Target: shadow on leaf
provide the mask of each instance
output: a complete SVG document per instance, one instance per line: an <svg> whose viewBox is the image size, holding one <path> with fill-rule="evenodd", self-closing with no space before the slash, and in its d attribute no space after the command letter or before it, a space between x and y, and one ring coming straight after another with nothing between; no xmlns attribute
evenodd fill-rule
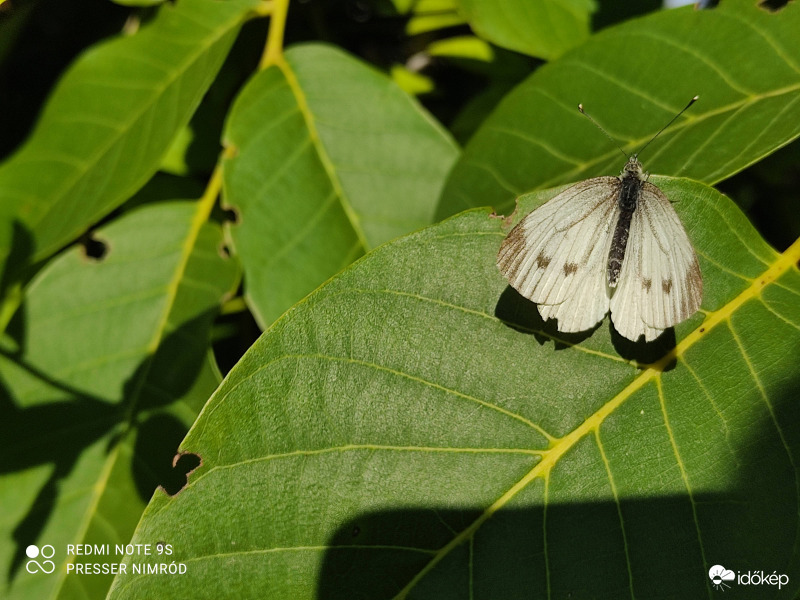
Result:
<svg viewBox="0 0 800 600"><path fill-rule="evenodd" d="M558 332L556 319L544 321L538 311L537 304L527 299L512 287L508 285L499 298L495 308L495 316L511 328L522 333L532 334L540 346L552 340L557 351L580 343L588 338L609 319L608 316L594 327L585 331L574 333ZM611 322L611 336L614 347L621 357L627 360L634 360L644 365L656 362L675 348L676 340L673 328L665 330L663 334L651 342L645 342L642 337L637 341L632 341L620 335ZM674 361L663 370L667 371L674 367Z"/></svg>
<svg viewBox="0 0 800 600"><path fill-rule="evenodd" d="M195 383L207 353L203 344L187 344L187 340L207 336L216 311L208 311L182 324L164 338L155 354L143 360L124 384L121 398L99 397L54 377L36 366L28 363L24 352L0 351L0 436L3 440L0 456L0 475L21 472L44 465L52 466L48 476L24 514L13 527L14 552L7 577L10 582L20 571L28 545L37 542L63 498L62 486L78 463L100 443L106 461L120 446L131 445L133 456L129 463L130 475L123 475L121 481L131 480L142 504L146 503L159 485L175 494L185 484L186 476L194 467L182 460L173 465L179 443L187 432L189 423L180 419L171 410L171 406L185 395ZM24 304L17 312L11 328L20 338L19 347L24 348ZM37 389L35 405L26 396L13 394L12 389ZM112 460L124 461L125 451ZM198 412L202 405L190 407ZM133 515L132 527L139 515Z"/></svg>

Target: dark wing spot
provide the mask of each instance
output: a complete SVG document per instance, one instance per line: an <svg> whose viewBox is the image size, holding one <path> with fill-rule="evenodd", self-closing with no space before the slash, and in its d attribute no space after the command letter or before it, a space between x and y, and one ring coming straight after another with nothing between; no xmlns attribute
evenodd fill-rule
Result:
<svg viewBox="0 0 800 600"><path fill-rule="evenodd" d="M643 279L642 284L644 290L645 290L648 294L651 288L652 284L652 283L651 279Z"/></svg>
<svg viewBox="0 0 800 600"><path fill-rule="evenodd" d="M672 281L673 280L670 279L666 280L662 280L662 289L665 294L669 294L671 292L672 286Z"/></svg>
<svg viewBox="0 0 800 600"><path fill-rule="evenodd" d="M579 266L575 263L565 263L563 267L564 275L568 276L577 272Z"/></svg>
<svg viewBox="0 0 800 600"><path fill-rule="evenodd" d="M538 268L543 268L543 269L548 267L551 261L552 260L548 257L544 256L543 254L539 254L536 259L536 263Z"/></svg>

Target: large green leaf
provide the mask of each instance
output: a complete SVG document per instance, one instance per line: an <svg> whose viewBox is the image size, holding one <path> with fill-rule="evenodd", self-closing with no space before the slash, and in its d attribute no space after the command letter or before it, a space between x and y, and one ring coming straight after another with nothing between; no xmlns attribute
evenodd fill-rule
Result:
<svg viewBox="0 0 800 600"><path fill-rule="evenodd" d="M788 573L791 583L780 595L792 596L800 588L799 505L800 432L797 428L800 330L800 241L782 256L773 252L730 200L703 184L681 179L653 178L672 199L698 251L706 285L702 311L674 330L676 344L633 345L611 335L607 323L588 335L557 335L551 323L542 323L534 307L510 291L494 265L504 222L478 209L376 249L284 315L251 348L212 397L180 448L198 454L204 463L175 497L156 492L134 536L134 543L169 542L176 552L168 558L186 566L183 576L131 574L132 563L165 563L159 556L129 560L129 573L116 579L109 598L220 598L234 588L242 597L301 598L710 598L709 567L719 563L732 570ZM776 597L775 585L754 592L739 585L724 597ZM552 191L523 199L524 210L553 195ZM641 367L627 357L653 363Z"/></svg>
<svg viewBox="0 0 800 600"><path fill-rule="evenodd" d="M245 271L246 293L250 306L262 326L267 326L285 310L368 249L431 223L445 178L457 156L458 148L446 132L409 96L384 75L335 48L317 44L294 47L287 52L285 61L256 75L238 97L226 128L226 143L234 149L224 163L225 201L238 210L241 221L230 230Z"/></svg>
<svg viewBox="0 0 800 600"><path fill-rule="evenodd" d="M474 30L484 38L500 46L549 60L582 43L589 35L589 18L595 3L591 0L541 0L537 3L526 0L506 0L500 3L493 0L459 0L460 7L468 22Z"/></svg>
<svg viewBox="0 0 800 600"><path fill-rule="evenodd" d="M183 0L163 7L151 23L133 36L118 38L92 48L76 61L56 87L29 141L0 170L0 260L12 252L13 268L45 257L87 229L97 219L122 203L152 176L177 132L187 123L223 61L244 17L259 0ZM28 247L20 248L12 220L27 231Z"/></svg>
<svg viewBox="0 0 800 600"><path fill-rule="evenodd" d="M68 563L96 562L96 556L66 556L67 544L111 544L127 542L155 486L168 480L177 445L220 379L207 355L210 326L220 301L236 284L238 272L234 262L219 255L221 228L197 221L195 202L168 202L137 209L97 232L96 238L106 244L106 255L98 261L88 258L79 246L54 259L34 280L11 327L0 352L0 437L3 441L0 462L0 511L4 515L0 543L1 594L3 598L104 598L111 576L66 574ZM52 575L26 572L25 548L31 543L54 546L58 570Z"/></svg>
<svg viewBox="0 0 800 600"><path fill-rule="evenodd" d="M696 11L691 7L661 12L605 30L556 61L542 67L506 97L471 140L448 179L438 216L450 215L469 207L492 205L506 211L520 193L602 174L617 174L625 159L576 109L579 102L629 152L636 152L697 93L701 99L642 155L643 164L652 173L684 176L714 184L751 164L800 135L800 49L795 36L800 27L800 5L793 2L774 14L748 0L728 0L713 10Z"/></svg>

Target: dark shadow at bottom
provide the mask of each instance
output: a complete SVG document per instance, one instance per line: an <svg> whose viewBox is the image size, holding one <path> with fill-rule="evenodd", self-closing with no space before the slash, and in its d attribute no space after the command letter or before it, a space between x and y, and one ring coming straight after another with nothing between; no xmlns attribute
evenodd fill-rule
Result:
<svg viewBox="0 0 800 600"><path fill-rule="evenodd" d="M798 567L790 537L777 534L784 524L758 511L746 499L720 495L701 495L692 502L684 496L614 502L583 503L498 511L470 537L467 527L453 526L474 521L477 512L427 509L389 511L366 514L343 525L332 538L324 560L317 596L321 600L391 599L407 589L407 598L528 600L533 599L685 599L708 598L725 591L724 598L792 598L797 589ZM754 570L788 575L790 584L779 591L777 585L745 585L732 581L713 582L708 570L719 563L738 577ZM702 536L694 524L693 509L697 514ZM455 539L461 542L445 551Z"/></svg>

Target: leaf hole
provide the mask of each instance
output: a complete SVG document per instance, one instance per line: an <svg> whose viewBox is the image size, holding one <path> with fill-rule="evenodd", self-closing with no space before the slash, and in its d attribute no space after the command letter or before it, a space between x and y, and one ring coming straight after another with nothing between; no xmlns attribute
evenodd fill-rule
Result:
<svg viewBox="0 0 800 600"><path fill-rule="evenodd" d="M94 237L89 232L81 242L84 254L86 258L92 261L99 262L105 258L108 252L109 248L108 244L102 240Z"/></svg>
<svg viewBox="0 0 800 600"><path fill-rule="evenodd" d="M719 0L698 0L694 6L696 10L707 10L716 8L719 4Z"/></svg>
<svg viewBox="0 0 800 600"><path fill-rule="evenodd" d="M188 482L188 476L202 464L202 460L198 454L188 453L178 453L173 459L173 469L163 482L161 486L169 496L175 496L185 487Z"/></svg>
<svg viewBox="0 0 800 600"><path fill-rule="evenodd" d="M227 207L222 210L222 215L223 221L227 222L233 225L238 225L241 221L241 215L238 209L234 207Z"/></svg>
<svg viewBox="0 0 800 600"><path fill-rule="evenodd" d="M779 12L787 5L790 0L763 0L757 5L761 8L771 13L775 13Z"/></svg>

